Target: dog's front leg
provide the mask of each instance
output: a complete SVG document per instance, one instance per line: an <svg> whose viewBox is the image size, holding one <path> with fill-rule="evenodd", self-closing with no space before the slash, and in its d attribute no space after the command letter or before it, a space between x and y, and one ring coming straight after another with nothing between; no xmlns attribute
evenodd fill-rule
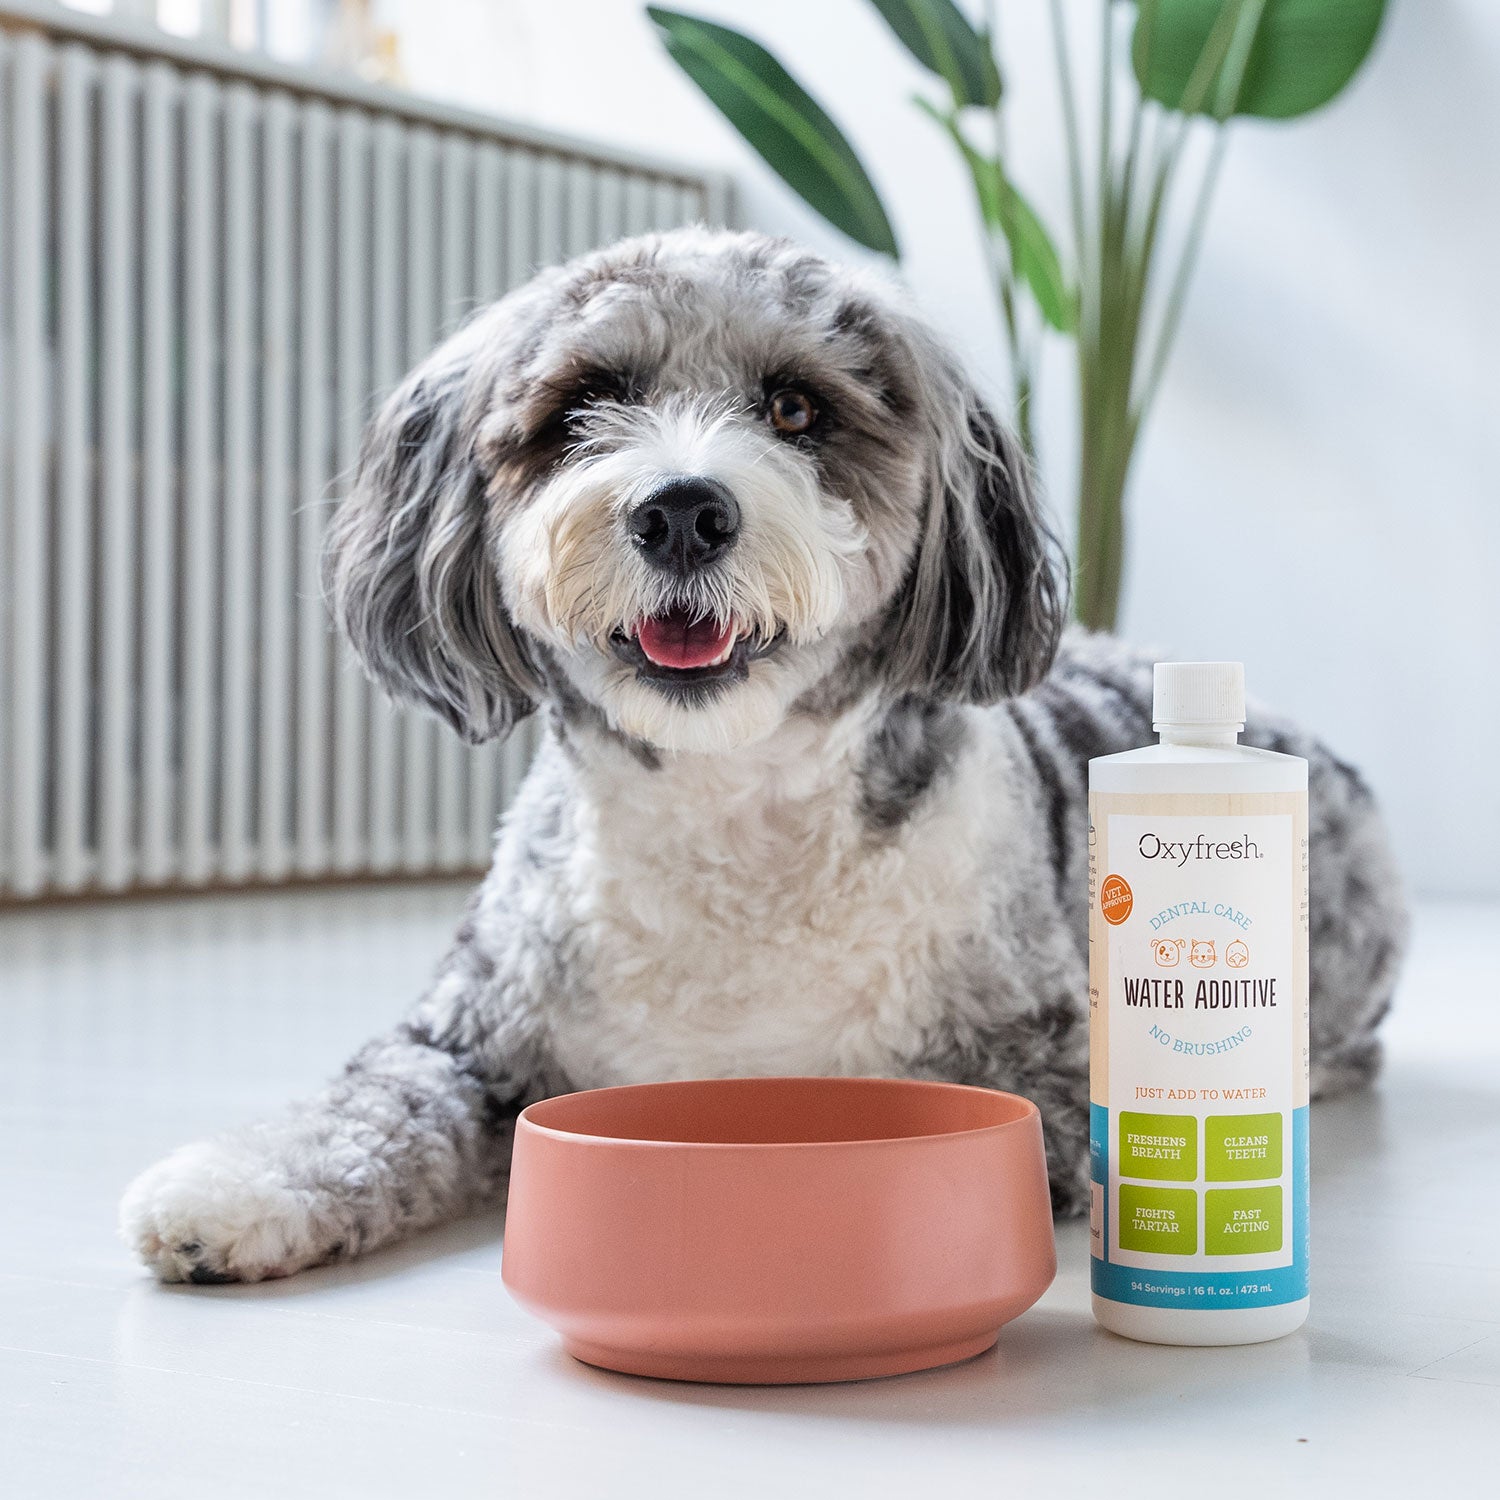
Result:
<svg viewBox="0 0 1500 1500"><path fill-rule="evenodd" d="M162 1280L214 1283L282 1277L310 1266L356 1255L496 1199L506 1181L513 1117L527 1101L550 1091L526 1014L489 959L477 951L469 925L429 994L407 1022L363 1048L324 1092L260 1124L181 1148L142 1174L127 1190L121 1206L121 1234Z"/></svg>

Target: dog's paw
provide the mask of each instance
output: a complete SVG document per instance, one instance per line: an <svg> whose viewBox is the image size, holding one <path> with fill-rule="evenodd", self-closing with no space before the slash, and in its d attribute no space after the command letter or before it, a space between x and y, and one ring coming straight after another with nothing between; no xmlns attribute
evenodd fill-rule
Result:
<svg viewBox="0 0 1500 1500"><path fill-rule="evenodd" d="M213 1284L279 1278L329 1258L335 1251L318 1223L311 1192L290 1187L272 1162L231 1142L213 1141L186 1145L142 1173L126 1190L120 1206L120 1233L142 1260L162 1281Z"/></svg>

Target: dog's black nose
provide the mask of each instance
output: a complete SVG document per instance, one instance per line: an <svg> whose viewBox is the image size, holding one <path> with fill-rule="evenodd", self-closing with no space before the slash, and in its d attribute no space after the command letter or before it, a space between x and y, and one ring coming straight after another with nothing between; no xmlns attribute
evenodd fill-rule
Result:
<svg viewBox="0 0 1500 1500"><path fill-rule="evenodd" d="M727 487L714 479L690 476L675 476L660 483L633 508L628 523L633 540L651 564L683 570L703 565L717 559L733 544L740 527L740 508Z"/></svg>

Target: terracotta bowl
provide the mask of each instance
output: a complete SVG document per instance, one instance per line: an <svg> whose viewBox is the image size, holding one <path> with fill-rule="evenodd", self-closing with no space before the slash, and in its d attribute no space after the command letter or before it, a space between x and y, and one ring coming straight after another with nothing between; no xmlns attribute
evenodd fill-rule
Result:
<svg viewBox="0 0 1500 1500"><path fill-rule="evenodd" d="M677 1082L595 1090L544 1100L524 1110L517 1125L504 1250L503 1278L518 1301L561 1333L568 1352L587 1363L634 1374L709 1382L776 1383L861 1379L933 1367L973 1356L992 1346L1002 1325L1033 1304L1054 1278L1055 1255L1041 1125L1036 1106L1015 1095L942 1083L854 1078L764 1078Z"/></svg>

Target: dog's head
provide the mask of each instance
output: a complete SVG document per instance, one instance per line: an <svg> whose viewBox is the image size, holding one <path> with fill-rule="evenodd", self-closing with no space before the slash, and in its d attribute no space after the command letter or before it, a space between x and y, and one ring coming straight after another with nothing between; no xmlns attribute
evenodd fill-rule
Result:
<svg viewBox="0 0 1500 1500"><path fill-rule="evenodd" d="M1025 689L1050 665L1062 620L1064 584L1020 454L943 347L888 285L761 236L691 229L624 242L543 274L474 319L407 378L368 428L354 488L332 523L325 572L337 616L374 676L396 694L429 704L473 742L502 733L546 697L591 703L613 729L667 750L723 751L767 736L798 703L845 701L857 689L986 703Z"/></svg>

